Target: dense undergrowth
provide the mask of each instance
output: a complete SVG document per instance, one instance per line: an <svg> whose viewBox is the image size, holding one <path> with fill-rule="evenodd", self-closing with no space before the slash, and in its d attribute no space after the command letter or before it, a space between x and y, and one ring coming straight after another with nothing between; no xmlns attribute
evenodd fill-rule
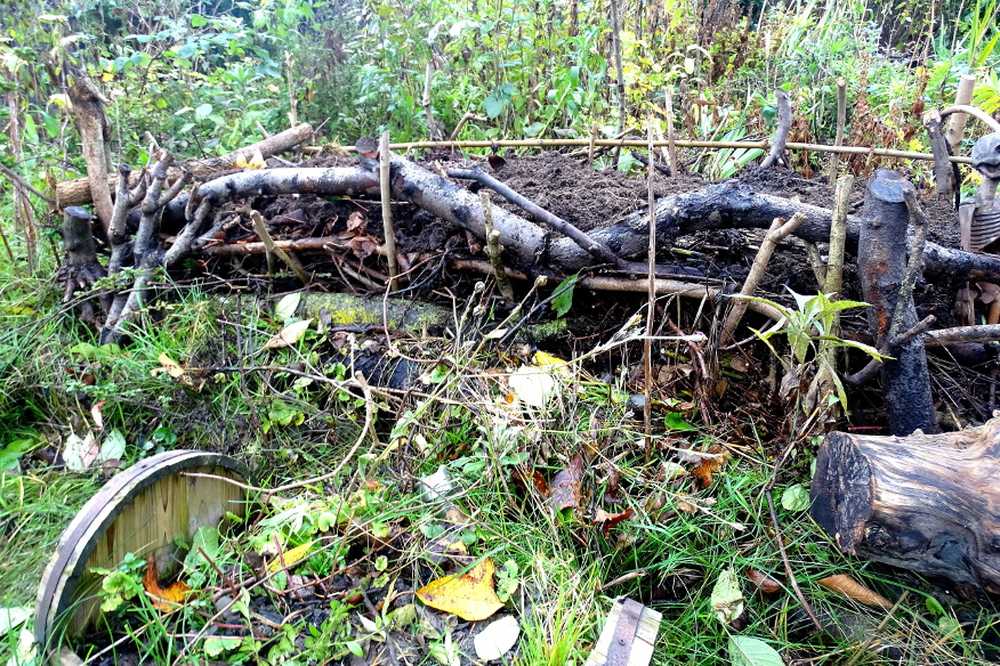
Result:
<svg viewBox="0 0 1000 666"><path fill-rule="evenodd" d="M626 118L619 118L607 3L548 0L369 2L50 0L8 3L0 17L0 88L8 101L0 111L0 160L36 187L81 174L84 165L61 85L71 67L87 70L106 94L116 160L145 165L151 137L180 157L220 154L288 126L290 118L314 123L330 141L347 143L387 128L398 141L456 133L456 138L615 136L619 125L639 131L651 111L662 125L662 90L674 85L677 130L687 137L731 140L768 135L773 123L773 88L790 91L798 117L791 139L828 142L834 133L836 79L848 82L848 143L925 150L920 110L950 103L960 74L979 75L975 103L993 114L1000 110L995 3L823 2L621 2ZM379 394L375 425L336 482L256 504L247 528L220 536L213 552L228 571L258 572L262 538L288 549L315 542L300 566L320 577L345 569L342 594L266 635L212 644L219 659L297 663L420 645L426 663L449 663L469 650L469 627L416 605L387 626L387 615L415 603L410 593L443 571L489 556L517 585L505 605L521 621L520 664L582 663L614 596L628 593L665 613L655 663L726 663L729 626L717 620L709 598L721 573L756 571L785 581L763 497L782 429L759 414L740 414L747 425L735 434L725 418L706 421L687 411L663 421L665 452L649 463L640 453L641 427L624 399L637 388L628 376L593 377L577 365L549 410L523 413L510 405L500 375L532 359L506 350L471 353L451 336L408 349L432 379L416 395ZM125 346L100 347L94 331L77 321L55 282L59 222L35 196L32 220L15 214L8 181L0 181L0 490L0 607L31 606L41 570L65 524L112 470L70 473L58 458L67 436L93 430L96 404L106 432L123 433L126 465L162 448L187 447L230 452L250 464L263 488L335 469L366 417L357 395L280 369L344 379L334 339L318 331L271 357L260 349L281 325L259 294L219 299L220 283L164 284L167 299L133 328ZM812 634L793 594L764 595L744 581L746 612L738 632L763 638L791 661L877 663L896 653L911 663L973 663L992 654L997 614L933 597L922 582L893 575L842 556L802 511L779 507L791 566L817 611L842 621L827 634ZM167 619L140 593L122 605L119 621L144 631L142 658L168 663L179 657L168 633L199 632L219 581L214 567L192 559L186 578L195 590L191 602ZM579 454L586 461L585 496L572 511L555 512L531 480L550 481ZM824 576L847 572L901 604L890 614L848 601L816 584ZM754 151L692 154L692 167L711 178L725 178L758 156ZM735 455L709 482L699 482L676 448L709 452L722 443ZM291 608L281 589L248 591L247 627ZM802 445L772 494L808 481L812 450ZM426 499L417 480L445 466L455 485L447 501ZM357 508L347 520L316 527L312 516L347 498ZM164 372L165 359L208 371L192 386ZM820 156L797 154L793 166L807 175L826 168ZM631 515L605 531L596 511ZM465 552L440 555L440 542L453 535ZM850 168L864 174L877 164L856 158ZM15 652L18 632L9 632L0 649ZM125 585L141 583L135 566L124 573ZM279 520L288 510L301 512L302 522ZM37 245L27 242L28 225L37 226ZM637 167L625 152L617 168Z"/></svg>

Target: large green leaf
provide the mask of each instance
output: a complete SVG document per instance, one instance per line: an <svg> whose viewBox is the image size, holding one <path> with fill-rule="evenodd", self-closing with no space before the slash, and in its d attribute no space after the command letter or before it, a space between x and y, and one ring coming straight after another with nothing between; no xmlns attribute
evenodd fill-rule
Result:
<svg viewBox="0 0 1000 666"><path fill-rule="evenodd" d="M731 666L785 666L779 653L762 640L757 638L746 636L729 636L729 653Z"/></svg>

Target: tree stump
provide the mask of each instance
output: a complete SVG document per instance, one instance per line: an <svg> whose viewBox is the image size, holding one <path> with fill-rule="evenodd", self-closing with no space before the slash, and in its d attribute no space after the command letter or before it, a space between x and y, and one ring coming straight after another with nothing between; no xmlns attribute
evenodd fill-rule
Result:
<svg viewBox="0 0 1000 666"><path fill-rule="evenodd" d="M864 435L836 432L828 434L819 451L812 487L811 513L842 551L932 576L942 576L963 587L1000 593L1000 492L995 480L1000 477L1000 419L995 418L976 429L933 435L917 433L905 437Z"/></svg>
<svg viewBox="0 0 1000 666"><path fill-rule="evenodd" d="M878 170L868 185L858 245L858 266L864 300L872 306L869 312L870 329L880 348L888 337L907 262L907 238L909 214L904 198L904 190L913 187L899 173L887 170ZM889 429L894 435L906 435L918 429L928 432L937 430L923 339L917 336L894 350L894 359L883 364L883 382ZM909 293L899 333L912 327L918 320L912 297Z"/></svg>

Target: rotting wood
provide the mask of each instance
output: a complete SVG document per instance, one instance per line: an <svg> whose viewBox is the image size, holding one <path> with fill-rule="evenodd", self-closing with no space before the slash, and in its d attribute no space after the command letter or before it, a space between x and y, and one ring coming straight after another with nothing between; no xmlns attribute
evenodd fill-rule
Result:
<svg viewBox="0 0 1000 666"><path fill-rule="evenodd" d="M110 156L108 155L109 129L104 107L107 102L95 85L82 73L77 73L74 81L66 90L81 139L81 146L87 170L87 178L82 180L89 195L88 199L80 201L61 200L57 187L56 198L59 205L87 203L92 200L98 218L106 234L110 224L113 208L111 193L114 186L109 182Z"/></svg>
<svg viewBox="0 0 1000 666"><path fill-rule="evenodd" d="M880 348L897 333L893 329L898 298L903 299L898 320L900 328L907 329L916 324L917 318L911 295L902 289L907 282L907 228L910 217L905 201L905 190L913 186L899 174L888 170L878 170L868 186L859 243L858 268L864 300L871 305L869 320L873 337ZM924 346L921 338L915 338L897 348L895 358L883 364L883 382L889 430L898 435L906 435L917 429L932 433L937 428Z"/></svg>
<svg viewBox="0 0 1000 666"><path fill-rule="evenodd" d="M788 94L781 90L775 92L777 107L777 125L774 136L771 142L769 153L761 163L759 167L765 169L776 165L782 158L790 131L793 118L791 104Z"/></svg>
<svg viewBox="0 0 1000 666"><path fill-rule="evenodd" d="M62 235L65 259L58 273L58 278L64 285L63 303L69 303L76 292L90 290L99 279L105 276L106 272L97 259L96 245L92 230L92 215L81 207L69 207L63 210ZM100 326L94 298L85 298L77 305L81 320L93 326Z"/></svg>
<svg viewBox="0 0 1000 666"><path fill-rule="evenodd" d="M924 125L927 131L934 158L934 174L936 195L941 198L950 198L954 195L957 185L957 168L949 159L950 154L947 141L942 130L942 119L939 112L935 110L930 110L924 116Z"/></svg>
<svg viewBox="0 0 1000 666"><path fill-rule="evenodd" d="M651 116L647 122L647 137L649 145L647 152L648 159L647 176L647 206L650 217L648 225L647 274L647 302L645 328L645 334L643 343L644 391L643 407L645 459L647 463L652 459L653 446L652 431L652 386L653 382L652 351L653 322L655 315L656 296L655 275L657 243L656 239L654 178L655 170L655 157L653 145L653 122Z"/></svg>
<svg viewBox="0 0 1000 666"><path fill-rule="evenodd" d="M235 169L238 158L259 153L266 158L288 150L310 139L314 133L310 124L300 124L256 143L246 146L224 156L193 161L183 163L175 170L168 173L168 178L172 180L185 170L191 173L194 178L201 178L217 175L221 171ZM92 201L91 186L88 178L60 182L56 186L54 196L57 208L86 204ZM107 179L108 187L112 192L116 187L116 176Z"/></svg>
<svg viewBox="0 0 1000 666"><path fill-rule="evenodd" d="M905 437L888 437L839 432L828 433L819 451L812 486L812 515L843 552L934 576L941 576L967 588L1000 593L1000 548L994 507L997 501L995 480L1000 473L1000 419L993 419L979 428L937 435L915 433Z"/></svg>
<svg viewBox="0 0 1000 666"><path fill-rule="evenodd" d="M655 643L662 617L660 613L631 599L618 599L609 612L598 640L586 661L584 666L646 666L652 659Z"/></svg>

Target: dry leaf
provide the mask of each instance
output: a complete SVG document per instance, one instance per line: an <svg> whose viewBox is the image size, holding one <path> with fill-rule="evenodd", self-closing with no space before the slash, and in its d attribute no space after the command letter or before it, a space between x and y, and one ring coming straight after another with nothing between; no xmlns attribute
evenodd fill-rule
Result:
<svg viewBox="0 0 1000 666"><path fill-rule="evenodd" d="M106 401L104 400L100 400L92 406L90 413L96 429L99 431L103 431L104 427L104 423L102 409Z"/></svg>
<svg viewBox="0 0 1000 666"><path fill-rule="evenodd" d="M551 485L549 503L556 512L579 507L582 493L581 488L583 472L583 458L578 454L570 461L569 465L557 474Z"/></svg>
<svg viewBox="0 0 1000 666"><path fill-rule="evenodd" d="M308 329L312 321L311 319L307 319L296 322L287 325L278 333L270 338L264 345L263 349L274 349L286 347L296 344L303 336Z"/></svg>
<svg viewBox="0 0 1000 666"><path fill-rule="evenodd" d="M165 373L182 384L196 391L200 391L204 385L205 381L204 378L193 376L191 372L183 367L165 353L161 353L158 358L161 367L152 370L150 374L154 376Z"/></svg>
<svg viewBox="0 0 1000 666"><path fill-rule="evenodd" d="M485 662L499 660L513 648L516 643L520 633L520 628L517 619L508 615L488 624L483 630L474 637L474 645L477 657Z"/></svg>
<svg viewBox="0 0 1000 666"><path fill-rule="evenodd" d="M269 574L273 574L283 569L291 569L299 562L309 555L313 545L313 541L308 541L284 552L269 563L267 569Z"/></svg>
<svg viewBox="0 0 1000 666"><path fill-rule="evenodd" d="M258 170L262 169L267 165L259 148L255 148L254 152L251 154L238 153L234 166L241 169Z"/></svg>
<svg viewBox="0 0 1000 666"><path fill-rule="evenodd" d="M181 581L177 581L164 588L160 586L157 575L155 557L150 555L147 560L147 565L143 580L143 584L147 593L151 598L153 606L162 612L167 613L176 610L184 601L190 591L189 586Z"/></svg>
<svg viewBox="0 0 1000 666"><path fill-rule="evenodd" d="M479 621L489 617L505 605L497 597L494 586L494 576L495 566L491 558L486 558L462 575L451 575L440 578L417 590L416 595L419 600L430 607L444 612L453 614L467 621Z"/></svg>
<svg viewBox="0 0 1000 666"><path fill-rule="evenodd" d="M629 508L621 512L612 514L601 509L597 510L593 520L594 524L602 527L602 530L605 535L617 524L629 518L633 515L633 510Z"/></svg>
<svg viewBox="0 0 1000 666"><path fill-rule="evenodd" d="M702 455L700 462L692 469L691 473L696 479L701 488L706 488L711 485L714 473L720 470L725 464L728 459L729 454L723 448L714 445L707 453Z"/></svg>
<svg viewBox="0 0 1000 666"><path fill-rule="evenodd" d="M857 581L847 574L838 574L821 579L817 582L822 586L839 593L859 603L870 606L882 608L888 610L894 605L886 598Z"/></svg>
<svg viewBox="0 0 1000 666"><path fill-rule="evenodd" d="M780 582L770 576L752 568L748 568L746 572L747 577L763 594L775 594L783 590Z"/></svg>
<svg viewBox="0 0 1000 666"><path fill-rule="evenodd" d="M66 439L62 453L63 460L68 470L75 472L86 472L98 458L100 448L93 433L88 431L86 436L82 438L72 432Z"/></svg>
<svg viewBox="0 0 1000 666"><path fill-rule="evenodd" d="M723 624L728 625L734 622L744 613L744 599L735 570L730 567L721 572L713 588L710 599L712 607L717 617Z"/></svg>

